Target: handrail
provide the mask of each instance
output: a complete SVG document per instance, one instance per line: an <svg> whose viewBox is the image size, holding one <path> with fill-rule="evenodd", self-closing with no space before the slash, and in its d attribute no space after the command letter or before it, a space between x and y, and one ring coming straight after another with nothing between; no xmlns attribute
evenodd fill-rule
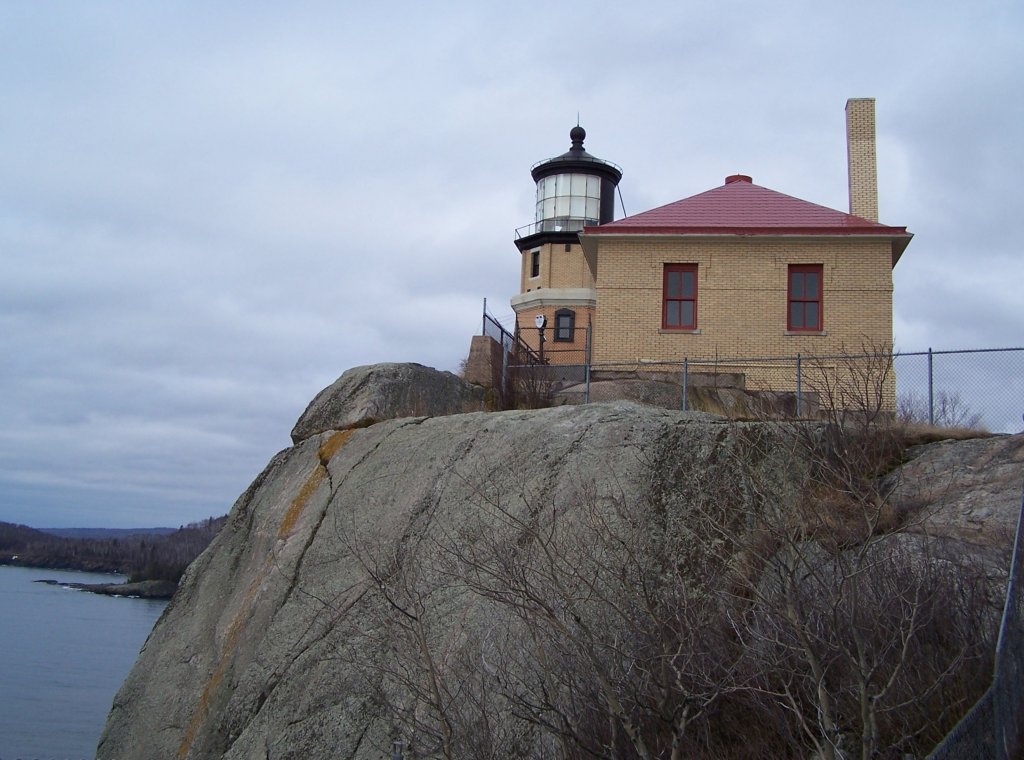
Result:
<svg viewBox="0 0 1024 760"><path fill-rule="evenodd" d="M533 222L515 229L516 239L520 239L544 232L565 232L569 233L582 231L586 226L599 226L599 219L568 217L554 217Z"/></svg>

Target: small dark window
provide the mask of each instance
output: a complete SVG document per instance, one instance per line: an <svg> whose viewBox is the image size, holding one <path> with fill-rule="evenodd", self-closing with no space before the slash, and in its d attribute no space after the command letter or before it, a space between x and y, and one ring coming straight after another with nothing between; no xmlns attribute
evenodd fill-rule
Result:
<svg viewBox="0 0 1024 760"><path fill-rule="evenodd" d="M531 272L530 277L533 278L538 277L540 273L540 250L535 250L531 252Z"/></svg>
<svg viewBox="0 0 1024 760"><path fill-rule="evenodd" d="M697 264L666 264L664 268L663 293L663 329L686 329L695 330L697 326Z"/></svg>
<svg viewBox="0 0 1024 760"><path fill-rule="evenodd" d="M575 315L574 311L567 309L562 309L555 312L555 320L554 341L573 341L574 337L574 331Z"/></svg>
<svg viewBox="0 0 1024 760"><path fill-rule="evenodd" d="M795 332L820 332L823 328L822 300L823 278L823 265L790 265L788 271L788 299L787 330Z"/></svg>
<svg viewBox="0 0 1024 760"><path fill-rule="evenodd" d="M564 248L565 252L570 252L572 248L572 246L570 243L566 243Z"/></svg>

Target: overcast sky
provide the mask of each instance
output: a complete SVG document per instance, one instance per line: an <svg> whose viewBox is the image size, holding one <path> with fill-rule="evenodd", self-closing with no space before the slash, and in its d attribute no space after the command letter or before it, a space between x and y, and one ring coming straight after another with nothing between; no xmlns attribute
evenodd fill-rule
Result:
<svg viewBox="0 0 1024 760"><path fill-rule="evenodd" d="M895 343L902 350L1020 346L1024 340L1020 217L1024 209L1024 6L1018 1L703 2L565 3L133 2L0 0L0 520L39 526L173 526L225 512L272 455L288 445L291 426L314 394L351 366L382 361L413 361L454 371L478 329L483 298L496 316L509 319L520 267L512 230L533 220L532 163L567 150L578 112L590 152L623 166L622 197L630 215L715 187L730 173L751 174L755 183L829 207L847 210L844 104L848 97L876 97L881 222L908 227L916 236L895 271Z"/></svg>

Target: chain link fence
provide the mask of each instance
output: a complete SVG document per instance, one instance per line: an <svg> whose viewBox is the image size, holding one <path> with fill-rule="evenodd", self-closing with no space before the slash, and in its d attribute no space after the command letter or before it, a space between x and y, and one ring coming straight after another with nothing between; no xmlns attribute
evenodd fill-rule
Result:
<svg viewBox="0 0 1024 760"><path fill-rule="evenodd" d="M791 409L793 416L813 416L822 395L843 393L845 388L867 387L873 378L886 373L885 380L877 385L885 408L893 410L904 420L944 426L982 429L997 433L1015 433L1024 430L1024 347L910 352L891 354L851 354L814 356L686 358L681 362L591 363L588 328L575 328L571 340L553 341L550 328L546 331L520 329L518 337L531 351L530 362L512 363L511 369L545 386L548 392L570 401L583 403L629 397L664 406L688 409L696 388L730 388L774 394L774 408Z"/></svg>
<svg viewBox="0 0 1024 760"><path fill-rule="evenodd" d="M1016 433L1024 429L1024 348L997 348L953 351L928 351L896 354L894 358L897 389L898 412L901 416L947 427L981 428L997 433Z"/></svg>

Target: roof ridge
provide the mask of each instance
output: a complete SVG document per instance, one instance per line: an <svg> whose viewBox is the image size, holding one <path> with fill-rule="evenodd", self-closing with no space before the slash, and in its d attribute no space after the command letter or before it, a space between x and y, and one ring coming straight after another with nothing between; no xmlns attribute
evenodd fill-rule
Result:
<svg viewBox="0 0 1024 760"><path fill-rule="evenodd" d="M680 232L690 229L786 229L831 230L863 234L869 232L905 234L905 228L898 228L809 201L752 182L744 175L732 175L726 183L696 194L587 230L600 231L609 234L616 231L640 231L636 228L678 228Z"/></svg>

